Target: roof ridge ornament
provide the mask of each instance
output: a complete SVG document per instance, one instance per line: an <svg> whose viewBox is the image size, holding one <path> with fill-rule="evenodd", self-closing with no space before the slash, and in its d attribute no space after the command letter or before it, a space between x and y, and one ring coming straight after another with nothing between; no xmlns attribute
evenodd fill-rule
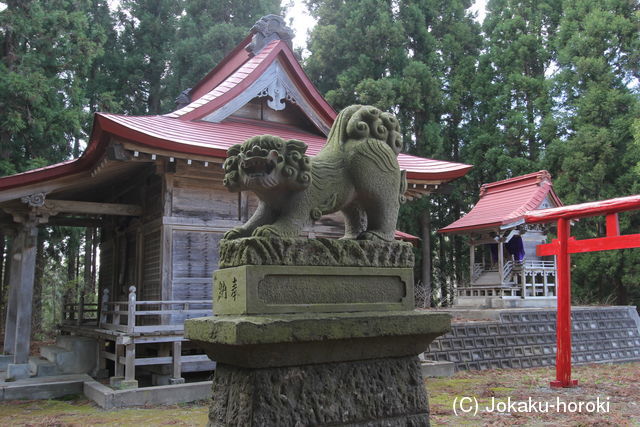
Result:
<svg viewBox="0 0 640 427"><path fill-rule="evenodd" d="M287 26L283 17L273 14L269 14L258 20L251 29L253 36L251 43L244 48L255 57L269 42L279 39L285 41L290 48L292 48L292 40L294 36L293 30Z"/></svg>
<svg viewBox="0 0 640 427"><path fill-rule="evenodd" d="M191 87L182 91L175 99L176 109L180 109L190 104L192 100L191 99L190 92L192 89Z"/></svg>

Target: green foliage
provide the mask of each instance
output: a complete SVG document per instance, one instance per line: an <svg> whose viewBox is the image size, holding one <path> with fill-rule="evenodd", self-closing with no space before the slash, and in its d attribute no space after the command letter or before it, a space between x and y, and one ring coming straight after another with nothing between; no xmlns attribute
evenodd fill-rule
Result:
<svg viewBox="0 0 640 427"><path fill-rule="evenodd" d="M460 161L461 149L468 135L476 99L469 84L474 79L477 59L481 46L480 28L467 11L471 1L435 2L416 0L395 1L371 0L356 2L331 1L308 1L312 14L319 22L310 34L309 45L310 55L305 64L306 71L334 107L340 108L353 103L367 103L396 113L402 124L406 151L413 154L446 160ZM431 222L433 230L443 227L459 217L464 207L465 190L461 189L446 197L434 197L402 206L399 225L402 230L420 235L420 213L428 207L431 212ZM461 256L448 256L455 247L461 252L462 242L460 238L449 239L432 234L432 257L434 261L434 286L445 294L455 278L461 278L466 270Z"/></svg>
<svg viewBox="0 0 640 427"><path fill-rule="evenodd" d="M556 38L558 71L556 81L557 96L562 101L558 107L558 115L562 131L550 146L545 161L556 178L554 182L558 192L566 203L577 203L627 195L640 190L640 181L637 166L640 159L640 151L634 140L634 123L640 112L638 93L638 66L640 9L637 3L623 0L607 2L585 0L578 2L566 2ZM640 299L637 267L640 255L637 249L574 256L574 284L582 300L602 301L613 296L616 303L627 304ZM594 237L602 235L603 226L594 221L582 221L573 228L577 236ZM629 215L621 223L621 232L626 233L637 232L640 221L640 215Z"/></svg>
<svg viewBox="0 0 640 427"><path fill-rule="evenodd" d="M117 14L117 21L122 30L118 38L118 47L123 57L119 70L121 82L119 98L124 101L124 110L132 114L157 114L161 112L161 102L166 95L166 84L164 77L168 70L172 47L175 42L178 18L183 9L183 2L172 0L123 0L120 4Z"/></svg>
<svg viewBox="0 0 640 427"><path fill-rule="evenodd" d="M163 101L163 110L174 110L174 99L185 89L192 87L201 79L231 51L246 36L254 23L267 14L281 14L280 0L234 0L222 2L203 0L183 0L184 12L177 22L177 32L171 55L171 62L170 73L167 79L167 95Z"/></svg>
<svg viewBox="0 0 640 427"><path fill-rule="evenodd" d="M638 99L640 72L640 6L633 0L490 0L482 27L470 15L471 0L439 2L428 0L305 0L317 23L310 35L305 70L336 110L356 102L394 112L401 121L407 153L475 165L467 176L454 182L451 191L403 205L398 228L413 234L421 235L420 215L428 208L433 231L455 221L476 202L480 184L546 168L552 173L556 190L566 204L640 193L640 107ZM91 127L93 111L106 111L133 114L156 114L173 110L175 97L183 90L193 86L241 40L260 16L281 11L279 0L209 2L204 0L122 0L113 12L107 0L8 0L0 18L0 175L12 174L78 156ZM609 301L613 295L618 303L640 302L638 250L574 256L574 295L582 301ZM433 284L445 301L451 284L466 280L467 250L461 238L441 236L432 231L430 253L433 263ZM598 221L580 221L572 230L578 237L595 237L603 232ZM80 235L50 245L78 255ZM73 280L49 267L45 275L60 287ZM639 216L623 216L622 232L638 231ZM77 276L77 258L71 262L66 255L59 263Z"/></svg>
<svg viewBox="0 0 640 427"><path fill-rule="evenodd" d="M480 185L546 168L553 174L557 192L566 204L626 195L640 190L640 127L638 104L640 50L638 35L640 14L637 2L622 0L541 1L489 0L481 32L467 11L472 2L458 1L442 3L423 0L346 2L335 0L308 0L308 6L318 22L310 36L306 71L337 109L351 103L364 102L395 111L402 120L407 152L427 157L473 164L474 168L465 178L454 181L451 193L403 205L398 228L420 236L420 214L428 209L433 229L441 228L466 213L477 199ZM574 284L581 299L605 300L614 292L620 304L637 299L636 251L625 251L576 258ZM434 290L440 289L445 300L448 285L466 280L467 249L460 238L431 234ZM589 236L591 222L583 221L573 231L580 237ZM622 226L623 233L637 230L638 220L630 217ZM603 267L599 276L591 273L601 263Z"/></svg>
<svg viewBox="0 0 640 427"><path fill-rule="evenodd" d="M44 159L39 164L65 160L71 153L73 144L80 138L86 137L83 126L88 121L85 109L84 89L90 62L101 52L104 35L100 29L92 28L87 16L92 2L81 0L54 0L47 3L26 0L6 2L8 8L0 14L2 57L0 65L0 175L24 170L33 166L32 159Z"/></svg>

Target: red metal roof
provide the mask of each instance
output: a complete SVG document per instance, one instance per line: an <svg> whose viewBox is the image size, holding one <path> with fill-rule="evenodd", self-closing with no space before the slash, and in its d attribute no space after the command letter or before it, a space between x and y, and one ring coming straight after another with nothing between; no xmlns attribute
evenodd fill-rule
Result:
<svg viewBox="0 0 640 427"><path fill-rule="evenodd" d="M480 191L480 198L475 206L465 216L438 231L443 232L458 232L493 228L512 223L523 219L526 213L539 207L546 197L550 197L554 204L562 207L562 203L553 190L550 174L545 170L483 185Z"/></svg>
<svg viewBox="0 0 640 427"><path fill-rule="evenodd" d="M313 108L316 113L329 125L334 121L337 114L322 96L311 82L286 43L281 40L274 40L267 44L257 55L250 58L222 80L224 75L233 69L232 65L237 63L239 58L244 58L245 56L235 51L231 54L234 55L226 67L221 67L219 75L208 75L203 82L198 83L196 92L197 98L188 105L178 110L168 114L165 116L185 120L192 120L201 119L220 108L239 95L260 77L265 70L277 59L295 83L301 94ZM205 94L203 89L212 87L210 91ZM218 84L214 83L223 80Z"/></svg>
<svg viewBox="0 0 640 427"><path fill-rule="evenodd" d="M316 155L327 141L325 137L303 131L294 127L261 121L236 119L218 123L199 121L184 121L162 116L131 116L97 113L95 117L93 136L90 147L84 155L78 159L10 176L0 178L0 190L64 176L82 171L90 167L103 150L109 134L152 148L175 151L180 153L215 157L224 159L228 148L253 136L263 134L272 134L287 139L298 139L308 144L307 154ZM401 169L406 170L408 179L431 181L447 181L463 176L472 166L463 164L422 158L400 153L398 159Z"/></svg>
<svg viewBox="0 0 640 427"><path fill-rule="evenodd" d="M153 147L174 150L186 153L226 158L226 151L231 145L239 143L253 136L263 134L271 134L287 139L298 139L308 144L307 155L316 155L326 143L326 137L303 131L294 127L256 120L242 119L229 120L219 123L200 121L187 121L177 120L163 116L128 116L99 113L98 118L103 129L116 135ZM407 177L424 180L450 180L464 175L472 167L469 165L421 158L401 153L398 158L401 169L407 170Z"/></svg>
<svg viewBox="0 0 640 427"><path fill-rule="evenodd" d="M308 154L315 155L325 143L324 137L293 127L262 121L240 120L229 120L219 123L212 123L199 120L215 111L240 94L255 81L269 65L278 60L316 114L330 126L337 114L321 95L306 75L287 44L280 40L272 41L254 57L242 50L250 40L249 35L216 67L191 90L193 102L181 109L163 116L129 116L99 113L95 115L93 130L86 150L80 158L40 169L0 178L0 190L32 184L90 170L101 157L112 135L143 145L185 154L203 155L224 158L228 147L241 142L252 136L271 133L286 139L300 139L308 144ZM442 183L465 175L472 166L463 164L422 158L401 154L398 158L401 169L407 170L409 180Z"/></svg>

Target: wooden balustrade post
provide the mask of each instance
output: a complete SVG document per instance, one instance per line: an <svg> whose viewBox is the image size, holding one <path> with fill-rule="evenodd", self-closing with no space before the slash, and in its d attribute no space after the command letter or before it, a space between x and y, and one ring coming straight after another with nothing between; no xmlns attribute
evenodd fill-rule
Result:
<svg viewBox="0 0 640 427"><path fill-rule="evenodd" d="M76 324L77 326L81 326L83 322L84 316L84 293L80 294L80 299L77 312L76 320Z"/></svg>
<svg viewBox="0 0 640 427"><path fill-rule="evenodd" d="M502 237L498 243L498 269L500 281L500 284L503 285L505 281L504 272L504 247L502 239Z"/></svg>
<svg viewBox="0 0 640 427"><path fill-rule="evenodd" d="M109 297L109 288L104 288L103 292L100 309L100 313L98 327L102 327L103 324L107 323L107 316Z"/></svg>
<svg viewBox="0 0 640 427"><path fill-rule="evenodd" d="M130 334L134 333L136 321L135 322L136 308L136 286L129 286L128 310L127 331Z"/></svg>
<svg viewBox="0 0 640 427"><path fill-rule="evenodd" d="M473 285L474 280L475 264L475 245L472 243L470 243L470 275L469 282L470 286Z"/></svg>
<svg viewBox="0 0 640 427"><path fill-rule="evenodd" d="M125 344L125 380L130 381L135 379L135 343Z"/></svg>
<svg viewBox="0 0 640 427"><path fill-rule="evenodd" d="M181 375L181 348L182 341L174 341L172 351L172 377L170 381L172 384L184 383L184 380Z"/></svg>
<svg viewBox="0 0 640 427"><path fill-rule="evenodd" d="M121 360L124 355L124 348L125 346L116 342L115 347L115 377L123 377L124 375L124 364L121 363Z"/></svg>
<svg viewBox="0 0 640 427"><path fill-rule="evenodd" d="M114 305L113 320L113 324L117 327L121 326L120 325L120 305L121 304L117 303L115 304Z"/></svg>

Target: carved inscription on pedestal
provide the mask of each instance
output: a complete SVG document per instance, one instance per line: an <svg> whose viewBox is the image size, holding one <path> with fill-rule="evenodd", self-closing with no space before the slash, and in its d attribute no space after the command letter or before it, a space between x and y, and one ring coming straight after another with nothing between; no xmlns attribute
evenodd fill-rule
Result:
<svg viewBox="0 0 640 427"><path fill-rule="evenodd" d="M412 310L414 306L413 297L413 272L411 268L310 267L299 266L295 268L272 265L250 265L217 270L214 275L214 313L221 315L226 314L258 314L277 313L322 312Z"/></svg>

